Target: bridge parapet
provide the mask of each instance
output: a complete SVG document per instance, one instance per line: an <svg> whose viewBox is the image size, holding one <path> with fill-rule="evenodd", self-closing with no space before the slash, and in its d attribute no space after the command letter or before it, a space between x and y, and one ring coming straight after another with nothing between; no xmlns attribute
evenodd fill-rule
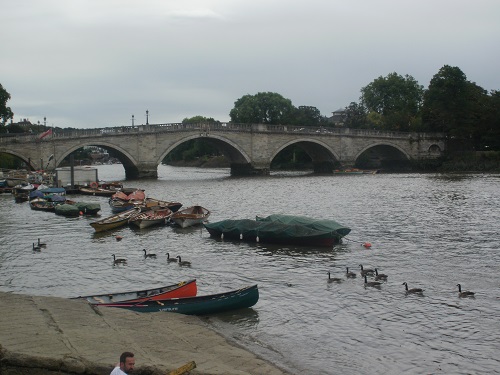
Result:
<svg viewBox="0 0 500 375"><path fill-rule="evenodd" d="M85 129L59 130L54 130L52 134L40 140L39 135L29 134L0 134L0 143L46 142L54 139L69 138L102 137L127 134L150 133L179 132L199 131L203 133L214 132L241 132L260 133L305 134L319 136L331 136L333 135L351 137L370 137L417 140L422 139L444 139L445 135L441 133L425 133L384 131L372 129L333 128L325 127L308 127L292 125L248 124L239 124L238 123L172 123L145 125L112 127Z"/></svg>

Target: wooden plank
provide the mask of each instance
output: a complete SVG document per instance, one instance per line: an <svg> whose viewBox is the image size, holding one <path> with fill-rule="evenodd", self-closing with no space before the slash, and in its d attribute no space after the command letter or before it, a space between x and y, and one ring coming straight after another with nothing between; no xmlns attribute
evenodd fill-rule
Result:
<svg viewBox="0 0 500 375"><path fill-rule="evenodd" d="M186 374L191 370L195 368L196 368L196 363L193 361L190 362L180 367L179 368L168 373L168 375L181 375Z"/></svg>

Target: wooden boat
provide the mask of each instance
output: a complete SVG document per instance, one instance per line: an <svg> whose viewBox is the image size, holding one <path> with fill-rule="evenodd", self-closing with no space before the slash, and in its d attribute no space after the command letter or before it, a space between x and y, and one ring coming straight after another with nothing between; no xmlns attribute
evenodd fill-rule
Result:
<svg viewBox="0 0 500 375"><path fill-rule="evenodd" d="M127 224L129 219L134 215L138 214L141 210L138 206L129 210L110 216L100 220L95 221L89 224L95 229L96 232L100 232L114 229L122 226Z"/></svg>
<svg viewBox="0 0 500 375"><path fill-rule="evenodd" d="M165 225L168 218L172 215L172 211L168 207L163 208L158 206L151 209L142 212L133 216L129 219L129 223L137 226L141 229L157 225Z"/></svg>
<svg viewBox="0 0 500 375"><path fill-rule="evenodd" d="M116 192L111 197L109 202L112 212L116 213L128 210L135 207L143 207L145 200L145 194L143 190L138 189L128 194L122 191Z"/></svg>
<svg viewBox="0 0 500 375"><path fill-rule="evenodd" d="M136 303L146 301L152 301L172 298L189 297L193 297L197 295L197 288L196 279L190 280L171 285L156 288L134 291L111 293L96 295L73 297L76 299L85 299L90 303L96 305L123 302Z"/></svg>
<svg viewBox="0 0 500 375"><path fill-rule="evenodd" d="M116 191L115 190L111 190L98 187L80 187L79 189L79 193L82 194L86 195L103 196L111 197L112 195L116 193Z"/></svg>
<svg viewBox="0 0 500 375"><path fill-rule="evenodd" d="M36 189L34 185L30 184L26 185L18 185L13 188L13 194L16 202L21 202L28 201L30 192Z"/></svg>
<svg viewBox="0 0 500 375"><path fill-rule="evenodd" d="M256 304L259 298L258 285L251 286L223 293L209 295L190 297L165 299L152 301L148 300L137 303L125 302L103 304L99 304L99 306L122 308L138 312L172 312L189 315L204 315L251 307Z"/></svg>
<svg viewBox="0 0 500 375"><path fill-rule="evenodd" d="M55 211L55 207L57 203L49 201L45 199L41 198L34 198L36 199L32 199L29 201L30 207L33 210L42 211L53 212Z"/></svg>
<svg viewBox="0 0 500 375"><path fill-rule="evenodd" d="M170 218L171 222L183 228L189 227L194 225L201 224L208 219L210 215L210 211L202 206L192 206L178 211L172 214Z"/></svg>
<svg viewBox="0 0 500 375"><path fill-rule="evenodd" d="M179 202L165 201L152 198L146 198L145 203L145 207L147 208L151 208L156 206L167 207L173 212L177 212L182 206L182 203Z"/></svg>

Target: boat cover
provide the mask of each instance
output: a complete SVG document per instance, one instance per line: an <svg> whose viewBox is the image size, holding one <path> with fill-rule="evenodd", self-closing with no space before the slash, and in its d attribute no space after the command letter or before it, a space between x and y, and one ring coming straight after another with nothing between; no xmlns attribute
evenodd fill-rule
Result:
<svg viewBox="0 0 500 375"><path fill-rule="evenodd" d="M80 209L75 205L69 204L60 204L55 207L55 211L57 215L58 214L65 216L79 216Z"/></svg>
<svg viewBox="0 0 500 375"><path fill-rule="evenodd" d="M305 226L312 229L323 231L334 231L340 235L345 236L350 233L351 229L340 224L333 220L329 219L316 219L303 216L288 215L278 214L273 214L266 217L261 217L257 216L256 219L258 221L275 222L286 224L292 224Z"/></svg>
<svg viewBox="0 0 500 375"><path fill-rule="evenodd" d="M211 233L223 234L229 238L254 239L259 238L262 240L277 242L286 242L296 240L307 241L308 239L312 240L325 239L333 239L340 240L344 235L330 228L317 229L302 225L296 224L288 224L277 221L261 221L246 219L238 220L225 220L212 223L204 224L205 228Z"/></svg>
<svg viewBox="0 0 500 375"><path fill-rule="evenodd" d="M78 207L79 211L85 212L88 211L99 211L101 208L100 203L92 202L78 202L74 205Z"/></svg>

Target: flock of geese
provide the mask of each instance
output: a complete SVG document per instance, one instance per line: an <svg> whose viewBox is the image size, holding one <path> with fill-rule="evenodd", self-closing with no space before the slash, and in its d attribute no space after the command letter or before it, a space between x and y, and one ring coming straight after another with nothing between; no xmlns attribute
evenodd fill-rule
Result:
<svg viewBox="0 0 500 375"><path fill-rule="evenodd" d="M364 276L364 287L381 287L383 281L387 281L388 277L387 275L378 273L377 268L371 269L366 269L360 263L360 273L363 278ZM409 288L407 282L405 282L401 285L404 285L406 294L416 294L423 295L424 290L420 288ZM475 293L470 291L462 291L461 284L457 284L459 293L459 297L474 297ZM340 278L331 277L331 273L328 271L328 276L327 283L339 283L344 280ZM357 274L351 271L346 266L346 272L345 276L348 278L356 278ZM368 281L367 276L373 276L375 281Z"/></svg>
<svg viewBox="0 0 500 375"><path fill-rule="evenodd" d="M378 273L377 268L369 269L364 268L362 264L359 264L361 277L364 277L364 287L381 287L383 281L387 281L389 275ZM167 262L170 263L176 262L180 266L191 266L191 262L187 261L183 261L179 255L172 259L167 251ZM418 294L422 295L424 290L420 288L409 288L407 282L404 282L405 290L407 294ZM469 291L462 291L461 284L457 284L459 293L459 297L474 297L476 293ZM42 243L38 237L38 241L32 245L33 251L41 251L42 248L46 248L46 243ZM125 264L127 263L127 259L123 258L116 258L115 254L112 254L114 265ZM344 279L332 277L330 272L328 272L328 276L327 283L340 283ZM153 253L148 253L146 249L143 249L145 259L156 259L157 255ZM357 274L351 271L346 266L346 272L345 276L348 278L356 278ZM368 281L367 276L373 276L375 281Z"/></svg>
<svg viewBox="0 0 500 375"><path fill-rule="evenodd" d="M185 266L189 267L191 266L191 262L182 260L180 255L176 256L175 258L171 258L169 253L168 252L166 253L167 257L167 262L170 263L176 263L180 266ZM126 264L127 263L127 259L123 258L116 258L115 254L112 254L113 260L114 265L122 264ZM146 249L143 249L145 259L156 259L157 255L153 253L148 253Z"/></svg>
<svg viewBox="0 0 500 375"><path fill-rule="evenodd" d="M182 260L180 255L176 256L175 258L171 258L169 253L167 251L167 263L176 263L180 266L191 267L191 262ZM42 248L46 248L48 244L40 242L40 238L38 238L37 243L33 242L32 247L33 251L40 252ZM126 264L128 259L122 258L117 258L115 254L112 254L113 260L113 265ZM148 253L146 249L143 249L145 259L156 259L157 255L153 253Z"/></svg>

